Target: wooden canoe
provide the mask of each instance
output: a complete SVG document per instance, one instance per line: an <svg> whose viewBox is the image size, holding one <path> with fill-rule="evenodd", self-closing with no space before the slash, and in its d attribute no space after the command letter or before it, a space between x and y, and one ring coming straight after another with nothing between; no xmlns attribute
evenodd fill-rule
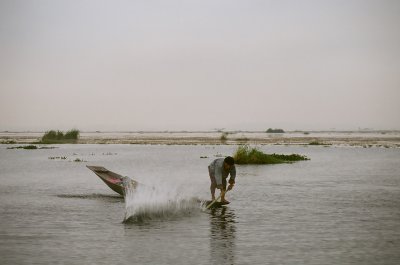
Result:
<svg viewBox="0 0 400 265"><path fill-rule="evenodd" d="M94 172L104 183L114 191L120 194L120 195L124 195L126 185L131 185L135 188L137 186L137 182L129 178L116 173L109 170L103 167L99 166L87 166L90 170Z"/></svg>

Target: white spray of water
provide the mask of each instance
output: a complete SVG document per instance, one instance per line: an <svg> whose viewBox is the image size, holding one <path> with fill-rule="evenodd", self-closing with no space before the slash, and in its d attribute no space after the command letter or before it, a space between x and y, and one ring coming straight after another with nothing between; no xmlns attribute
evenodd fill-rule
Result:
<svg viewBox="0 0 400 265"><path fill-rule="evenodd" d="M190 192L182 188L184 186L174 185L171 182L167 183L155 183L149 185L141 184L134 186L128 182L125 186L125 220L136 220L140 221L146 219L163 218L180 215L185 215L200 211L201 207L201 202L197 198L192 196Z"/></svg>

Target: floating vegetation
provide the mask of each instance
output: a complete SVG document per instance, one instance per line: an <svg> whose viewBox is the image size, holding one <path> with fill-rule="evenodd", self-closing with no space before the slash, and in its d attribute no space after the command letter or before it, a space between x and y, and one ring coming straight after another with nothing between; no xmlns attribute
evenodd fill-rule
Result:
<svg viewBox="0 0 400 265"><path fill-rule="evenodd" d="M108 152L106 153L102 153L102 155L117 155L117 153Z"/></svg>
<svg viewBox="0 0 400 265"><path fill-rule="evenodd" d="M330 144L324 143L316 141L313 141L308 144L309 145L322 145L327 146L332 144Z"/></svg>
<svg viewBox="0 0 400 265"><path fill-rule="evenodd" d="M79 158L75 158L77 159L73 160L73 162L88 162L84 160Z"/></svg>
<svg viewBox="0 0 400 265"><path fill-rule="evenodd" d="M48 157L48 159L53 160L65 160L68 158L64 156L62 157Z"/></svg>
<svg viewBox="0 0 400 265"><path fill-rule="evenodd" d="M274 129L270 128L265 132L268 133L284 133L286 132L282 129Z"/></svg>
<svg viewBox="0 0 400 265"><path fill-rule="evenodd" d="M35 145L26 145L24 146L19 146L9 147L6 149L25 149L29 150L44 149L54 149L58 147L38 147Z"/></svg>
<svg viewBox="0 0 400 265"><path fill-rule="evenodd" d="M9 147L6 149L24 149L33 150L38 149L38 147L34 145L27 145L25 146L21 146Z"/></svg>
<svg viewBox="0 0 400 265"><path fill-rule="evenodd" d="M56 143L60 144L67 143L76 143L79 138L80 132L79 130L73 129L71 130L70 130L65 133L59 130L56 131L54 130L47 131L42 137L40 142L38 143L47 144Z"/></svg>
<svg viewBox="0 0 400 265"><path fill-rule="evenodd" d="M2 143L0 144L16 144L16 141L14 140L4 140L0 142Z"/></svg>
<svg viewBox="0 0 400 265"><path fill-rule="evenodd" d="M296 161L300 161L309 160L306 156L295 154L288 155L280 154L266 154L256 148L251 148L247 145L242 145L244 146L239 146L234 155L235 163L238 164L272 164L287 163L291 163Z"/></svg>
<svg viewBox="0 0 400 265"><path fill-rule="evenodd" d="M67 157L65 156L56 156L54 157L48 157L48 159L53 160L67 160ZM77 158L73 160L68 160L71 162L87 162L87 161L80 158Z"/></svg>

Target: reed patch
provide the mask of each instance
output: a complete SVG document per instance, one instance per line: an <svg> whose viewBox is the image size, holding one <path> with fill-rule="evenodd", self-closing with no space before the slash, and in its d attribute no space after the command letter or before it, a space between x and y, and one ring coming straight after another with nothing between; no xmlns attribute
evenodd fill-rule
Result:
<svg viewBox="0 0 400 265"><path fill-rule="evenodd" d="M282 154L268 154L264 153L256 147L251 148L251 147L247 145L239 146L233 156L236 164L273 164L288 163L292 163L297 161L301 161L310 160L309 158L303 155L295 154L286 155Z"/></svg>

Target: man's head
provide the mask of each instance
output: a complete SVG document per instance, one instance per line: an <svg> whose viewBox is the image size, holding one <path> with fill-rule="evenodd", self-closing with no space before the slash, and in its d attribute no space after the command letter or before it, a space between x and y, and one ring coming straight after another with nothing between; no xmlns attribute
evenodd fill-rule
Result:
<svg viewBox="0 0 400 265"><path fill-rule="evenodd" d="M234 158L230 156L227 156L224 160L225 163L231 166L234 165Z"/></svg>
<svg viewBox="0 0 400 265"><path fill-rule="evenodd" d="M229 156L227 156L224 160L224 166L225 170L229 170L234 164L234 160L233 157Z"/></svg>

